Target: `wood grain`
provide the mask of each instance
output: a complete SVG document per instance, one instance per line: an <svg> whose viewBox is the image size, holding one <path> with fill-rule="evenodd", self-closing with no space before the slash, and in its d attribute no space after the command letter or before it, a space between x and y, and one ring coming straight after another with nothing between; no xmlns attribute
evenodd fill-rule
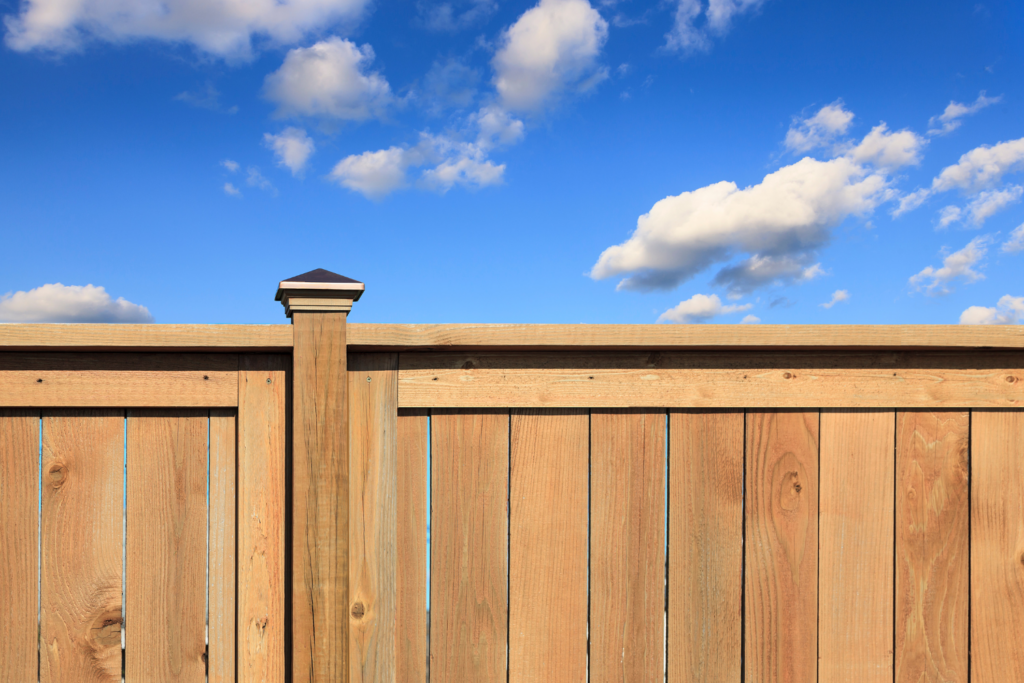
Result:
<svg viewBox="0 0 1024 683"><path fill-rule="evenodd" d="M0 611L0 681L38 681L39 555L39 509L40 477L39 444L40 411L18 410L0 410L0 603L3 607Z"/></svg>
<svg viewBox="0 0 1024 683"><path fill-rule="evenodd" d="M0 327L0 346L9 349L72 349L76 351L103 350L129 351L146 349L163 351L215 349L219 351L234 350L264 351L277 350L285 351L292 346L292 326L283 324L275 325L205 325L183 324L5 324Z"/></svg>
<svg viewBox="0 0 1024 683"><path fill-rule="evenodd" d="M589 414L584 410L515 410L511 415L509 577L509 683L583 683L587 674L587 506Z"/></svg>
<svg viewBox="0 0 1024 683"><path fill-rule="evenodd" d="M432 416L432 498L430 678L433 683L496 683L505 681L508 634L508 519L509 415L507 411L433 411Z"/></svg>
<svg viewBox="0 0 1024 683"><path fill-rule="evenodd" d="M237 358L232 354L70 354L45 353L0 353L0 406L29 407L233 407L237 404Z"/></svg>
<svg viewBox="0 0 1024 683"><path fill-rule="evenodd" d="M672 348L701 349L774 347L795 349L825 347L841 349L876 348L1024 348L1024 333L1017 327L938 325L762 325L739 329L734 325L598 325L470 324L403 325L389 324L352 324L350 328L349 346L366 350L465 349L480 348L529 350L549 350L569 348L605 349Z"/></svg>
<svg viewBox="0 0 1024 683"><path fill-rule="evenodd" d="M397 479L397 354L349 354L350 453L349 548L350 603L349 607L350 651L349 683L395 683L397 516L396 501Z"/></svg>
<svg viewBox="0 0 1024 683"><path fill-rule="evenodd" d="M1024 411L974 411L971 420L972 493L971 498L971 681L976 683L1024 682L1024 531Z"/></svg>
<svg viewBox="0 0 1024 683"><path fill-rule="evenodd" d="M750 683L801 683L817 681L818 442L819 417L817 412L774 411L746 414L747 547L745 580L746 628L745 678Z"/></svg>
<svg viewBox="0 0 1024 683"><path fill-rule="evenodd" d="M206 625L207 511L206 507L208 412L133 410L127 414L127 513L125 611L126 620L125 679L127 683L155 680L168 683L206 683Z"/></svg>
<svg viewBox="0 0 1024 683"><path fill-rule="evenodd" d="M821 412L820 459L819 561L819 608L818 612L819 680L823 683L893 683L894 458L895 440L895 412L879 410L827 410Z"/></svg>
<svg viewBox="0 0 1024 683"><path fill-rule="evenodd" d="M42 552L40 676L41 683L118 683L122 676L122 521L124 517L124 412L112 410L44 411L42 421Z"/></svg>
<svg viewBox="0 0 1024 683"><path fill-rule="evenodd" d="M237 513L236 421L235 410L215 409L210 411L209 456L210 460L209 505L209 606L208 669L209 683L235 683L236 677L236 535Z"/></svg>
<svg viewBox="0 0 1024 683"><path fill-rule="evenodd" d="M895 679L897 683L964 683L968 676L968 472L969 415L962 411L944 412L899 412L897 416L896 469L896 664Z"/></svg>
<svg viewBox="0 0 1024 683"><path fill-rule="evenodd" d="M590 680L596 683L630 682L643 683L663 682L665 678L665 527L666 415L664 410L639 409L593 410L590 424L591 464L590 614Z"/></svg>
<svg viewBox="0 0 1024 683"><path fill-rule="evenodd" d="M427 507L429 418L427 410L400 410L397 419L397 488L396 511L397 515L396 612L396 680L409 683L427 683L427 541L428 511Z"/></svg>
<svg viewBox="0 0 1024 683"><path fill-rule="evenodd" d="M290 550L292 559L292 675L295 681L325 683L341 679L348 669L348 486L349 482L347 389L345 332L346 312L293 312L294 333L292 429L292 529Z"/></svg>
<svg viewBox="0 0 1024 683"><path fill-rule="evenodd" d="M741 677L742 653L744 431L744 414L740 412L670 411L670 445L668 613L668 677L670 681L705 681L709 683L738 683Z"/></svg>
<svg viewBox="0 0 1024 683"><path fill-rule="evenodd" d="M285 513L286 409L289 357L274 355L240 356L238 375L238 513L237 666L239 683L276 683L285 677L284 644L285 631L284 574L285 545L284 528Z"/></svg>
<svg viewBox="0 0 1024 683"><path fill-rule="evenodd" d="M849 407L872 408L1007 407L1024 406L1024 353L995 351L984 355L929 352L868 353L864 352L793 352L765 351L677 352L654 350L639 352L580 352L532 352L402 353L399 377L399 403L401 407L447 408L470 407L621 407L670 406L678 408L758 408Z"/></svg>

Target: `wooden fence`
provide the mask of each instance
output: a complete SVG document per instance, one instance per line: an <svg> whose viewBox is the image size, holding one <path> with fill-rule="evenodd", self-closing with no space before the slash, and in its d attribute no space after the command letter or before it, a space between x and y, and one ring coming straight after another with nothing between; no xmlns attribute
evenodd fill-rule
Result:
<svg viewBox="0 0 1024 683"><path fill-rule="evenodd" d="M357 291L308 278L281 288L292 326L1 325L0 343L0 681L75 683L344 681L348 683L733 682L1024 682L1024 329L1013 327L844 327L345 325Z"/></svg>

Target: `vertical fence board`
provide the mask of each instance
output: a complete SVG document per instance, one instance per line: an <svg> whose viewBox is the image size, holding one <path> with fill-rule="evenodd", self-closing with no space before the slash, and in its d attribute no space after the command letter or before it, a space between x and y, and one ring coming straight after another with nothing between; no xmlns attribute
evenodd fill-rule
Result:
<svg viewBox="0 0 1024 683"><path fill-rule="evenodd" d="M592 411L591 418L590 663L590 680L596 683L622 681L649 683L664 681L665 537L665 416L664 410L618 409Z"/></svg>
<svg viewBox="0 0 1024 683"><path fill-rule="evenodd" d="M1024 411L1010 411L974 411L971 420L972 493L971 498L971 683L1024 682Z"/></svg>
<svg viewBox="0 0 1024 683"><path fill-rule="evenodd" d="M397 354L350 354L348 359L350 446L349 552L350 556L350 683L395 683L397 516L396 498L397 480Z"/></svg>
<svg viewBox="0 0 1024 683"><path fill-rule="evenodd" d="M747 542L745 596L747 606L745 669L746 680L752 683L813 683L817 677L818 446L818 412L748 412L746 434L747 482Z"/></svg>
<svg viewBox="0 0 1024 683"><path fill-rule="evenodd" d="M169 683L200 683L206 681L205 640L207 511L206 507L208 412L133 410L128 412L127 435L127 514L125 608L126 622L125 683L140 683L153 680Z"/></svg>
<svg viewBox="0 0 1024 683"><path fill-rule="evenodd" d="M969 418L966 412L901 412L897 416L896 491L896 665L895 680L899 683L965 683L967 679L968 615L968 460Z"/></svg>
<svg viewBox="0 0 1024 683"><path fill-rule="evenodd" d="M39 460L39 411L0 409L0 606L0 681L36 681L38 671L38 621L39 611L38 543L40 467Z"/></svg>
<svg viewBox="0 0 1024 683"><path fill-rule="evenodd" d="M508 486L509 412L479 410L471 411L432 411L432 550L431 681L435 683L496 683L506 681L507 614Z"/></svg>
<svg viewBox="0 0 1024 683"><path fill-rule="evenodd" d="M294 333L293 365L294 377L291 486L292 525L290 543L292 596L291 673L294 680L313 683L328 683L341 679L347 669L348 641L348 439L346 397L346 312L296 311L292 313Z"/></svg>
<svg viewBox="0 0 1024 683"><path fill-rule="evenodd" d="M427 518L428 410L400 410L397 419L397 546L398 558L396 566L396 680L405 683L425 683L427 675L426 573L427 529Z"/></svg>
<svg viewBox="0 0 1024 683"><path fill-rule="evenodd" d="M703 681L709 683L740 683L742 656L744 418L743 412L719 412L672 411L670 415L669 486L668 681Z"/></svg>
<svg viewBox="0 0 1024 683"><path fill-rule="evenodd" d="M236 476L236 422L233 410L214 409L210 411L209 455L210 459L209 558L209 607L208 666L209 683L234 683L236 674L235 641L236 607Z"/></svg>
<svg viewBox="0 0 1024 683"><path fill-rule="evenodd" d="M589 423L587 410L513 410L511 421L511 497L509 554L510 568L509 661L509 683L583 683L587 674L587 601L588 451Z"/></svg>
<svg viewBox="0 0 1024 683"><path fill-rule="evenodd" d="M820 457L819 564L819 680L823 683L883 683L892 683L893 671L894 458L895 438L895 413L891 411L859 410L826 410L821 413Z"/></svg>
<svg viewBox="0 0 1024 683"><path fill-rule="evenodd" d="M48 410L43 413L42 563L40 647L42 683L118 683L122 676L121 626L124 445L124 412L119 410Z"/></svg>
<svg viewBox="0 0 1024 683"><path fill-rule="evenodd" d="M240 683L275 683L285 678L284 650L285 619L284 604L284 526L285 514L286 402L288 357L272 355L244 355L239 358L238 450L238 522L237 657L238 679Z"/></svg>

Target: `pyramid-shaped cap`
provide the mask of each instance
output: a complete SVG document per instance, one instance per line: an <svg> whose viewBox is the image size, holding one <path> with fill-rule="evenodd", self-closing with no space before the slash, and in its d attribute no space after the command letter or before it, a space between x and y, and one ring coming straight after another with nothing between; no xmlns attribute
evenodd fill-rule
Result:
<svg viewBox="0 0 1024 683"><path fill-rule="evenodd" d="M280 301L286 291L292 292L297 291L316 291L325 293L331 291L346 292L345 297L357 300L365 288L364 283L332 272L324 269L319 268L297 276L281 281L275 299Z"/></svg>

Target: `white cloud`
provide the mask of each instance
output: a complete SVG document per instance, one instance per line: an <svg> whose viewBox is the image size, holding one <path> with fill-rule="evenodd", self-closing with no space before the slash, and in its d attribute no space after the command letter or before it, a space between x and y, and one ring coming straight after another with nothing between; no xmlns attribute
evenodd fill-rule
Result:
<svg viewBox="0 0 1024 683"><path fill-rule="evenodd" d="M971 221L974 225L979 227L990 217L999 211L1020 200L1024 192L1024 186L1011 186L1004 190L981 191L967 206Z"/></svg>
<svg viewBox="0 0 1024 683"><path fill-rule="evenodd" d="M1005 295L999 299L996 307L990 307L972 306L963 311L959 319L960 324L1010 324L1015 325L1024 323L1024 297L1016 297Z"/></svg>
<svg viewBox="0 0 1024 683"><path fill-rule="evenodd" d="M264 144L276 154L278 165L289 168L293 175L297 175L303 171L309 158L315 151L314 141L307 135L306 130L290 127L285 129L279 134L275 135L268 133L264 133Z"/></svg>
<svg viewBox="0 0 1024 683"><path fill-rule="evenodd" d="M850 298L848 290L837 290L833 293L830 301L819 305L828 310L838 303L846 301Z"/></svg>
<svg viewBox="0 0 1024 683"><path fill-rule="evenodd" d="M761 322L761 319L753 314L749 314L743 318L740 322L740 324L757 324Z"/></svg>
<svg viewBox="0 0 1024 683"><path fill-rule="evenodd" d="M849 216L869 213L886 197L888 181L884 175L843 157L822 162L808 157L767 175L760 184L741 189L733 182L721 182L658 201L649 212L638 219L636 230L627 241L604 250L590 273L595 280L631 273L618 284L620 289L646 290L671 288L715 264L726 263L741 253L749 256L740 263L720 269L714 283L726 286L733 293L742 293L776 281L791 282L810 279L822 271L813 261L816 251L827 243L833 229Z"/></svg>
<svg viewBox="0 0 1024 683"><path fill-rule="evenodd" d="M941 209L939 213L939 219L938 228L943 229L947 227L952 223L961 221L964 213L960 207L954 205L950 205Z"/></svg>
<svg viewBox="0 0 1024 683"><path fill-rule="evenodd" d="M832 144L838 136L845 135L854 117L853 113L845 109L842 100L838 100L823 107L811 117L800 119L795 119L787 132L784 143L787 149L796 153L801 153Z"/></svg>
<svg viewBox="0 0 1024 683"><path fill-rule="evenodd" d="M989 236L979 236L972 240L964 248L949 255L944 258L942 267L936 268L930 265L909 279L910 284L919 290L925 289L928 294L945 294L949 292L948 284L959 277L968 283L972 283L985 277L973 268L983 258L987 251L987 247L991 240Z"/></svg>
<svg viewBox="0 0 1024 683"><path fill-rule="evenodd" d="M234 173L238 171L240 167L239 163L233 160L225 159L220 162L221 167L222 166L230 172Z"/></svg>
<svg viewBox="0 0 1024 683"><path fill-rule="evenodd" d="M490 151L518 142L523 137L523 123L498 107L484 107L467 118L466 136L475 137L475 141L467 142L454 135L434 135L421 132L419 143L412 147L396 147L349 156L336 165L329 177L343 186L375 200L409 184L407 176L408 169L426 167L419 178L421 186L443 193L458 185L478 188L502 183L506 165L493 163L489 158Z"/></svg>
<svg viewBox="0 0 1024 683"><path fill-rule="evenodd" d="M870 132L859 144L849 151L848 156L858 163L869 163L883 169L895 169L903 166L919 164L921 152L926 143L925 139L906 129L889 133L887 125L883 122L873 128Z"/></svg>
<svg viewBox="0 0 1024 683"><path fill-rule="evenodd" d="M351 155L340 161L330 173L329 177L348 189L358 192L370 198L380 198L401 187L406 186L406 169L416 161L408 149L393 146L387 149L366 152L356 155Z"/></svg>
<svg viewBox="0 0 1024 683"><path fill-rule="evenodd" d="M976 191L992 187L1006 174L1024 167L1024 138L1000 143L993 146L982 145L961 156L958 163L947 167L932 181L932 192L939 192L957 189L968 191Z"/></svg>
<svg viewBox="0 0 1024 683"><path fill-rule="evenodd" d="M897 207L890 213L894 218L920 207L930 195L930 190L923 188L899 197Z"/></svg>
<svg viewBox="0 0 1024 683"><path fill-rule="evenodd" d="M708 0L706 5L700 0L677 0L676 10L673 27L666 37L666 48L690 52L710 49L713 36L721 36L728 32L734 18L759 7L764 0Z"/></svg>
<svg viewBox="0 0 1024 683"><path fill-rule="evenodd" d="M746 304L742 305L732 304L723 306L718 296L714 295L695 294L689 299L681 302L675 307L665 312L658 318L658 322L670 322L683 324L698 322L702 322L717 316L730 313L746 311L752 308L753 304Z"/></svg>
<svg viewBox="0 0 1024 683"><path fill-rule="evenodd" d="M228 182L223 185L223 190L227 195L231 196L240 197L242 192L232 183Z"/></svg>
<svg viewBox="0 0 1024 683"><path fill-rule="evenodd" d="M71 323L150 323L154 320L147 308L120 298L113 300L104 288L91 285L81 286L66 286L60 283L47 284L28 291L19 291L0 296L0 322L38 323L50 322Z"/></svg>
<svg viewBox="0 0 1024 683"><path fill-rule="evenodd" d="M392 99L391 89L386 79L378 73L367 71L375 56L370 45L358 47L353 42L332 36L307 48L297 48L288 52L281 67L266 77L264 87L265 96L278 105L277 116L309 115L350 120L362 120L381 115Z"/></svg>
<svg viewBox="0 0 1024 683"><path fill-rule="evenodd" d="M368 0L162 0L158 2L131 0L23 0L19 14L6 17L6 44L13 49L23 51L36 49L66 51L73 49L89 38L109 41L114 43L147 39L189 43L206 52L231 59L251 57L253 38L264 37L277 44L296 43L311 33L320 32L342 23L351 23L363 13Z"/></svg>
<svg viewBox="0 0 1024 683"><path fill-rule="evenodd" d="M985 91L981 91L974 103L969 105L951 100L941 115L930 117L928 135L945 135L959 128L962 123L961 119L966 116L972 115L984 108L1002 101L1002 96L989 98L985 96Z"/></svg>
<svg viewBox="0 0 1024 683"><path fill-rule="evenodd" d="M597 60L607 37L608 24L586 0L541 0L539 4L524 13L502 36L500 46L492 61L495 72L494 82L502 103L507 109L522 111L538 110L568 88L587 89L596 85L594 77L607 77L607 69L599 68Z"/></svg>
<svg viewBox="0 0 1024 683"><path fill-rule="evenodd" d="M1013 230L1010 235L1010 238L1002 245L1001 250L1007 253L1014 253L1024 251L1024 223Z"/></svg>

